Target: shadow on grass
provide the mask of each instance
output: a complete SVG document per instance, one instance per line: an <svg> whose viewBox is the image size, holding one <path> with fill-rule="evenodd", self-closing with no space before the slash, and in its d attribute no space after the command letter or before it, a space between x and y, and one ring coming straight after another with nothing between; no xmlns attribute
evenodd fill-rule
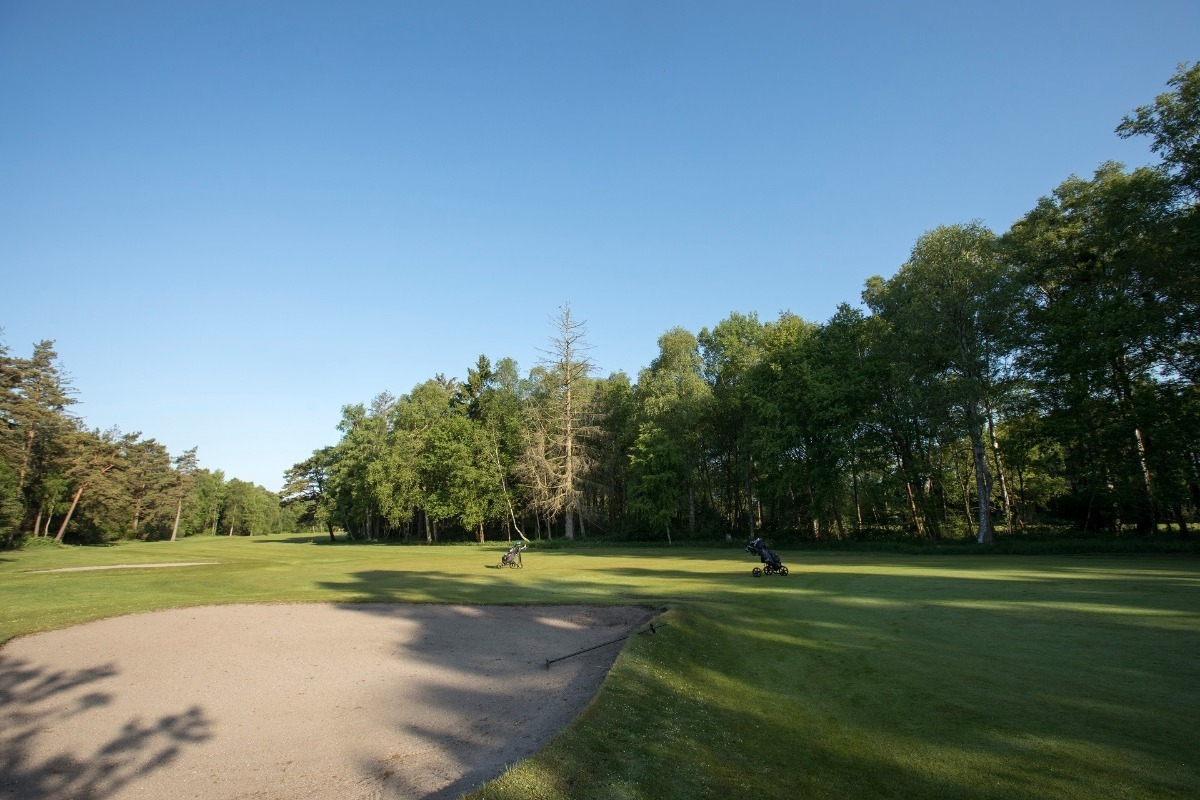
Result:
<svg viewBox="0 0 1200 800"><path fill-rule="evenodd" d="M1200 700L1192 675L1200 649L1200 602L1194 569L1039 566L1023 562L1018 570L921 572L917 569L882 575L878 567L808 572L795 590L733 594L736 611L709 604L689 605L693 625L682 627L680 644L623 681L623 696L588 720L598 733L584 730L524 772L556 782L564 795L698 797L753 796L1052 798L1131 796L1185 797L1200 780L1193 756L1200 744L1192 719ZM601 568L620 588L646 581L657 569ZM781 767L769 781L753 774L744 754L753 752L757 762ZM520 798L503 779L481 797ZM604 721L617 708L637 707L637 720ZM647 764L662 765L662 778L645 774ZM705 595L711 601L724 590L718 583ZM667 570L670 576L695 577L696 573ZM609 795L586 786L610 786Z"/></svg>
<svg viewBox="0 0 1200 800"><path fill-rule="evenodd" d="M759 797L898 798L964 798L968 800L1008 800L1013 797L1100 798L1112 796L1114 770L1081 776L1063 768L1062 755L1031 737L1022 742L987 732L965 743L939 734L936 744L898 733L889 720L847 719L826 705L814 708L810 702L770 686L752 686L738 696L707 690L705 680L688 674L668 674L647 664L636 664L608 691L612 704L591 710L585 727L569 739L554 744L527 767L529 775L552 785L558 796L585 798L622 797L701 798ZM471 797L510 800L531 796L521 779L511 775ZM620 711L640 707L642 718L632 722ZM973 769L959 773L945 767L965 763Z"/></svg>
<svg viewBox="0 0 1200 800"><path fill-rule="evenodd" d="M678 702L691 695L691 670L716 673L734 703L727 715L762 713L770 757L787 763L801 750L832 759L839 781L860 782L865 795L898 782L906 789L891 796L999 797L1026 794L1071 798L1071 781L1086 789L1077 796L1100 796L1101 783L1178 797L1197 771L1189 756L1200 744L1183 709L1200 707L1191 672L1200 651L1200 576L1187 565L1072 564L1053 558L977 564L922 560L842 560L794 566L790 576L754 579L739 571L674 568L666 558L660 565L601 564L566 574L541 574L528 564L518 583L452 580L454 603L602 602L651 595L666 603L681 601L707 621L681 643L682 660L666 670L662 701L634 726L645 732L673 724ZM356 573L349 582L326 584L343 592L400 600L447 591L447 576L381 572ZM699 715L673 736L677 748L697 747L735 724L730 716L715 724ZM789 715L746 711L745 692L757 685L772 687L765 707L789 708ZM820 790L808 776L782 779L796 793ZM719 759L740 760L744 743L723 750ZM560 553L530 551L529 559L557 560ZM709 711L721 705L722 693L707 693ZM665 767L682 786L687 775ZM814 762L813 776L831 769Z"/></svg>
<svg viewBox="0 0 1200 800"><path fill-rule="evenodd" d="M55 744L52 731L75 725L90 711L110 704L114 697L96 685L118 675L111 663L74 671L53 670L0 654L0 797L28 800L68 798L95 800L112 797L149 774L170 765L184 747L209 739L211 724L201 708L194 708L144 724L139 718L130 719L109 739L89 743L95 749L88 753L60 751Z"/></svg>
<svg viewBox="0 0 1200 800"><path fill-rule="evenodd" d="M881 762L876 772L902 776L911 768L894 754L903 751L944 771L965 764L959 785L936 796L993 796L970 783L969 774L1002 787L1009 796L1103 797L1122 792L1143 796L1184 797L1197 778L1193 754L1200 742L1188 719L1199 700L1189 666L1200 653L1200 599L1184 575L1165 580L1175 591L1157 592L1152 575L1099 578L1094 574L1009 582L955 578L840 574L801 599L783 602L742 629L725 620L718 622L746 656L745 670L766 684L791 688L795 717L816 730L832 721L848 735L839 760L846 764L873 751ZM925 790L915 778L911 787L892 786L892 796L916 796Z"/></svg>

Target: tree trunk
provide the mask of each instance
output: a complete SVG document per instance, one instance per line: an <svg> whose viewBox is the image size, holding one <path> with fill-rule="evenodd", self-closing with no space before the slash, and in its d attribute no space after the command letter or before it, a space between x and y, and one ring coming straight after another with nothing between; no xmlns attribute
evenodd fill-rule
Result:
<svg viewBox="0 0 1200 800"><path fill-rule="evenodd" d="M70 506L66 515L63 520L55 537L55 542L61 542L68 524L83 492L87 485L87 482L83 482L79 487L74 495Z"/></svg>
<svg viewBox="0 0 1200 800"><path fill-rule="evenodd" d="M1188 489L1194 508L1200 509L1200 480L1198 480L1198 474L1200 474L1200 468L1196 454L1192 451L1189 455L1189 460L1191 468L1187 483Z"/></svg>
<svg viewBox="0 0 1200 800"><path fill-rule="evenodd" d="M911 517L913 530L921 537L925 533L920 512L916 500L915 491L911 482L906 476L905 485L906 497Z"/></svg>
<svg viewBox="0 0 1200 800"><path fill-rule="evenodd" d="M1136 446L1144 485L1144 505L1139 514L1139 527L1144 534L1152 534L1157 532L1157 523L1154 505L1154 496L1150 469L1148 465L1144 436L1139 426L1135 426L1134 430Z"/></svg>
<svg viewBox="0 0 1200 800"><path fill-rule="evenodd" d="M696 519L696 500L695 483L693 478L689 475L688 486L688 497L689 519L688 533L690 538L695 539Z"/></svg>
<svg viewBox="0 0 1200 800"><path fill-rule="evenodd" d="M1113 524L1112 522L1113 531L1117 536L1121 535L1122 529L1121 509L1116 497L1114 480L1110 475L1107 481L1107 487L1112 500L1113 514Z"/></svg>
<svg viewBox="0 0 1200 800"><path fill-rule="evenodd" d="M979 505L978 534L977 541L981 544L990 544L994 538L990 509L990 495L992 488L992 477L988 468L985 448L982 432L982 425L977 408L972 402L967 409L967 416L976 472L977 496Z"/></svg>
<svg viewBox="0 0 1200 800"><path fill-rule="evenodd" d="M928 507L931 499L940 499L944 509L946 505L945 494L940 484L935 485L932 474L925 477L921 496L925 526L931 541L939 542L941 537L940 524L944 518L928 513ZM929 463L927 458L926 463Z"/></svg>
<svg viewBox="0 0 1200 800"><path fill-rule="evenodd" d="M988 431L997 475L1001 486L1004 509L1009 531L1011 533L1014 517L1019 526L1023 528L1024 526L1015 507L1015 501L1010 491L1009 482L1005 469L999 442L996 433L991 409L989 408L987 414Z"/></svg>
<svg viewBox="0 0 1200 800"><path fill-rule="evenodd" d="M975 537L975 530L972 521L972 516L970 507L969 488L968 480L957 467L957 458L955 471L958 478L960 488L962 492L964 507L964 515L968 528L968 532L971 537Z"/></svg>
<svg viewBox="0 0 1200 800"><path fill-rule="evenodd" d="M860 499L856 453L852 451L851 459L852 483L852 488L853 500L856 514L857 528L861 529L864 523Z"/></svg>
<svg viewBox="0 0 1200 800"><path fill-rule="evenodd" d="M564 370L564 407L563 420L565 435L564 483L567 498L566 509L565 535L567 539L574 539L574 531L573 514L576 509L574 448L573 409L573 387L574 381L572 373L573 368L570 341L564 332L565 351L562 362ZM569 330L569 315L565 325Z"/></svg>
<svg viewBox="0 0 1200 800"><path fill-rule="evenodd" d="M724 501L723 517L731 534L735 534L740 529L742 522L738 497L737 481L732 460L732 453L726 455L722 465L723 469Z"/></svg>
<svg viewBox="0 0 1200 800"><path fill-rule="evenodd" d="M746 532L748 539L755 539L755 530L752 488L749 459L743 457L743 478L745 495L744 499L745 503L744 505Z"/></svg>
<svg viewBox="0 0 1200 800"><path fill-rule="evenodd" d="M40 533L41 522L42 516L42 512L39 510L35 519L35 522L33 527L34 537L37 538Z"/></svg>
<svg viewBox="0 0 1200 800"><path fill-rule="evenodd" d="M177 504L177 510L170 539L172 542L176 541L179 524L181 516L182 503L183 498L181 494Z"/></svg>
<svg viewBox="0 0 1200 800"><path fill-rule="evenodd" d="M845 539L846 535L841 512L837 502L835 500L832 505L832 511L838 533L839 539Z"/></svg>
<svg viewBox="0 0 1200 800"><path fill-rule="evenodd" d="M33 443L35 438L36 424L31 422L29 432L25 443L22 448L22 460L21 465L18 471L18 481L17 485L18 489L23 489L28 468L31 457Z"/></svg>

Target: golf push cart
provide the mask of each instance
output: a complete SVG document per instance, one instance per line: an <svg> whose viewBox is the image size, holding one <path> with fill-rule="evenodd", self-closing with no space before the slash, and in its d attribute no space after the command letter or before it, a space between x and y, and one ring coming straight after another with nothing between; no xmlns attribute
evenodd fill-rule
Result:
<svg viewBox="0 0 1200 800"><path fill-rule="evenodd" d="M521 552L526 549L526 545L521 542L516 542L502 557L500 567L522 568L522 561Z"/></svg>
<svg viewBox="0 0 1200 800"><path fill-rule="evenodd" d="M786 576L789 568L782 564L778 555L768 548L766 542L761 538L757 538L745 545L745 551L760 558L763 567L754 567L751 574L755 577L760 577L764 574L770 575L775 574Z"/></svg>

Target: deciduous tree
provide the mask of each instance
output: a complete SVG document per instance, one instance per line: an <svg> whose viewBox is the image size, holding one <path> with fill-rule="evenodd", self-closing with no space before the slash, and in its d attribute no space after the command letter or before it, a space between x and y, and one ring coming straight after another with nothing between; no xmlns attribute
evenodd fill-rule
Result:
<svg viewBox="0 0 1200 800"><path fill-rule="evenodd" d="M908 344L914 368L944 383L949 403L958 410L972 449L978 505L978 542L992 542L991 498L993 476L988 459L990 418L989 409L993 407L998 365L1003 356L1000 334L1013 314L1004 267L997 255L995 234L977 223L939 227L919 238L908 260L891 280L870 284L865 298L870 307L890 324L895 335Z"/></svg>
<svg viewBox="0 0 1200 800"><path fill-rule="evenodd" d="M170 541L176 541L183 509L184 501L190 491L193 478L198 469L197 447L192 447L184 452L174 460L175 487L177 503Z"/></svg>

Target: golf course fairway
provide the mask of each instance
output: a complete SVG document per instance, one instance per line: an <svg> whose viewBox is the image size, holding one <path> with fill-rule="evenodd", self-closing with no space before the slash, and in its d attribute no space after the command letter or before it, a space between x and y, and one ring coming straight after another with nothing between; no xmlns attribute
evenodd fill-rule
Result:
<svg viewBox="0 0 1200 800"><path fill-rule="evenodd" d="M1188 556L918 556L778 550L790 575L751 577L754 560L737 548L583 547L527 550L523 570L497 568L505 544L430 546L330 544L317 536L216 538L99 547L37 548L0 554L0 641L98 619L159 609L251 603L425 603L463 605L640 605L658 613L657 633L631 636L592 703L549 745L468 796L475 798L856 798L1189 798L1200 784L1200 689L1195 678L1200 656L1200 560Z"/></svg>

